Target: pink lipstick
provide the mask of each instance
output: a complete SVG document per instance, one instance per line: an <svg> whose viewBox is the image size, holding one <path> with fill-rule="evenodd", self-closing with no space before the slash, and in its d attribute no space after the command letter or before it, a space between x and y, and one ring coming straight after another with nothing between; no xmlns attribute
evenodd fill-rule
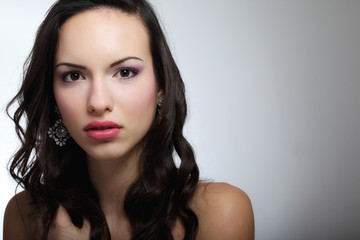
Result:
<svg viewBox="0 0 360 240"><path fill-rule="evenodd" d="M122 127L119 125L111 121L93 121L86 125L84 129L89 137L96 140L103 140L110 139L115 137L119 134Z"/></svg>

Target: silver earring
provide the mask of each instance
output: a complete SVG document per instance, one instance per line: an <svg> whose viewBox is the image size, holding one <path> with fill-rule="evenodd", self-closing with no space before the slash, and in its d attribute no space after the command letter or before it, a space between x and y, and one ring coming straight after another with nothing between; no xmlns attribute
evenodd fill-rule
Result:
<svg viewBox="0 0 360 240"><path fill-rule="evenodd" d="M48 133L49 137L53 139L55 141L56 145L61 146L61 147L66 145L67 140L70 138L70 134L67 129L60 115L60 113L57 107L55 107L55 112L58 113L59 117L59 118L52 127L49 128Z"/></svg>
<svg viewBox="0 0 360 240"><path fill-rule="evenodd" d="M159 114L163 103L164 101L165 100L161 98L161 100L160 98L157 104L157 113Z"/></svg>
<svg viewBox="0 0 360 240"><path fill-rule="evenodd" d="M162 118L161 109L161 108L163 104L164 100L164 98L163 100L162 98L158 100L156 110L156 114L158 121L159 123Z"/></svg>

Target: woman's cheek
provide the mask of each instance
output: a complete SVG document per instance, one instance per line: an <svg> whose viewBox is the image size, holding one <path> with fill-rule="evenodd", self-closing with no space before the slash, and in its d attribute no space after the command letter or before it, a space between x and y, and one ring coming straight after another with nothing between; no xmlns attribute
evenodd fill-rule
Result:
<svg viewBox="0 0 360 240"><path fill-rule="evenodd" d="M124 96L124 101L121 105L126 109L128 113L135 117L147 117L145 116L153 117L156 111L157 95L157 89L156 84L154 79L151 79L151 81L147 81L147 83L140 87L139 86L130 91L126 93L126 96Z"/></svg>
<svg viewBox="0 0 360 240"><path fill-rule="evenodd" d="M62 117L65 123L68 128L71 128L71 122L75 122L80 118L85 117L80 114L84 112L84 108L86 108L83 103L84 102L82 94L78 91L75 95L72 91L64 91L64 89L55 89L55 96L56 102Z"/></svg>

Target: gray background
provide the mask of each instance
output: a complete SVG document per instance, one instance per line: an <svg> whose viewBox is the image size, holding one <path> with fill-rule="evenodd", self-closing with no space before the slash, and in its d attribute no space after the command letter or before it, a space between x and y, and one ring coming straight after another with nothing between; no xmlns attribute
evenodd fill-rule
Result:
<svg viewBox="0 0 360 240"><path fill-rule="evenodd" d="M164 27L186 85L190 111L185 133L194 147L203 178L218 181L226 181L246 191L252 200L255 215L256 239L360 239L360 126L360 78L360 1L353 0L271 1L250 0L246 1L174 0L153 0ZM23 63L32 45L36 30L53 1L0 0L0 105L2 109L19 87ZM0 142L0 178L1 182L0 213L2 215L7 202L14 193L15 185L6 171L6 163L19 145L12 124L2 111L0 118L1 127Z"/></svg>

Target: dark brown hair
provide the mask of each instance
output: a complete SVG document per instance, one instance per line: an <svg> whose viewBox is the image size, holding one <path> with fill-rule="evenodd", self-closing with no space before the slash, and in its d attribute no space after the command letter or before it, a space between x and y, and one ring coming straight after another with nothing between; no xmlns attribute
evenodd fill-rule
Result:
<svg viewBox="0 0 360 240"><path fill-rule="evenodd" d="M56 119L53 109L56 104L53 91L53 68L60 26L68 19L81 12L97 8L110 8L138 16L148 31L155 74L159 87L163 91L165 102L144 139L144 147L140 159L140 175L130 187L125 198L124 208L130 222L132 231L132 239L173 239L171 231L177 219L181 220L185 230L185 239L195 239L198 227L198 219L189 206L189 202L193 196L199 179L199 174L192 148L182 134L183 127L187 113L184 85L165 38L153 9L145 0L59 0L52 7L38 30L34 46L24 66L24 77L20 90L6 108L10 117L10 108L16 101L19 105L12 117L16 127L16 132L21 141L21 146L10 163L10 173L19 184L30 193L36 210L43 222L45 240L59 204L63 205L69 212L74 224L81 226L83 216L90 220L91 226L91 239L111 238L104 214L99 204L96 192L90 183L86 163L86 154L72 138L61 149L47 136L47 132ZM175 165L174 158L177 153L181 161L179 167ZM26 127L22 128L21 123L24 118Z"/></svg>

